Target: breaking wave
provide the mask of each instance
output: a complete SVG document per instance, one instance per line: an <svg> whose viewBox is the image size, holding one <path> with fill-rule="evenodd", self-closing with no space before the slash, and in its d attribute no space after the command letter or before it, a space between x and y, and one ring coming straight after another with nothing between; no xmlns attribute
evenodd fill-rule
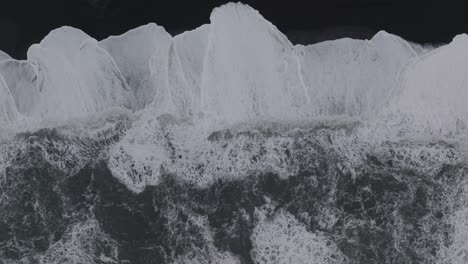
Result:
<svg viewBox="0 0 468 264"><path fill-rule="evenodd" d="M467 164L468 81L467 77L468 37L462 34L445 46L427 50L386 32L379 32L370 40L341 39L305 46L292 44L277 28L247 5L228 4L213 10L208 24L173 37L160 26L149 24L99 42L76 28L63 27L53 31L38 44L31 46L26 61L17 61L0 51L0 263L466 263L468 259L468 227Z"/></svg>

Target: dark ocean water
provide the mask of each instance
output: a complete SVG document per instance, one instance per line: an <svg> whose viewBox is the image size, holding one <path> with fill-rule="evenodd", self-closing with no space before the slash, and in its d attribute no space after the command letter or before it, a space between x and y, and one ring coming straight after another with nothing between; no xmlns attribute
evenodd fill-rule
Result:
<svg viewBox="0 0 468 264"><path fill-rule="evenodd" d="M203 188L180 180L177 175L165 173L157 186L147 186L143 192L137 194L130 191L112 175L107 165L107 148L119 139L118 133L87 141L60 134L56 129L45 129L34 133L18 135L10 146L4 174L0 179L0 263L195 263L218 263L212 252L223 252L241 263L289 263L280 257L288 250L274 247L283 236L292 238L287 242L300 248L311 241L300 242L298 234L284 233L272 233L272 240L260 241L261 230L293 230L294 225L301 226L303 233L318 234L325 245L332 249L325 257L319 255L308 263L445 263L449 249L454 246L457 227L452 217L464 207L463 185L468 168L464 162L449 162L445 164L423 163L432 157L445 155L449 161L458 160L456 147L443 142L417 143L384 143L382 148L368 150L364 162L351 168L343 168L344 156L330 148L335 144L330 138L331 128L307 129L294 139L294 153L286 153L292 162L299 163L299 173L290 177L269 173L254 173L245 178L230 180L220 179ZM409 155L408 151L422 148L433 150L435 154L422 152L416 157ZM283 218L295 220L275 227ZM310 253L313 248L291 254ZM83 161L78 159L79 154L88 157ZM259 227L273 225L272 229ZM207 229L211 236L207 238Z"/></svg>

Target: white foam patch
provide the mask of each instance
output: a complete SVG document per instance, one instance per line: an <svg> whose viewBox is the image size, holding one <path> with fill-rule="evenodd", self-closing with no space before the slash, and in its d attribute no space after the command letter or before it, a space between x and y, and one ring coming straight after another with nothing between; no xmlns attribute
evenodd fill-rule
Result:
<svg viewBox="0 0 468 264"><path fill-rule="evenodd" d="M129 31L120 36L113 36L101 41L99 45L109 52L112 57L125 78L126 81L133 90L137 99L137 104L138 108L142 108L152 102L157 95L157 90L163 88L166 80L157 79L158 72L164 72L167 64L167 56L172 37L161 27L151 23ZM157 59L161 63L151 66L151 61Z"/></svg>
<svg viewBox="0 0 468 264"><path fill-rule="evenodd" d="M441 243L442 247L438 249L437 255L438 259L437 264L442 264L446 263L457 264L467 263L468 259L468 182L466 178L467 169L465 167L450 175L453 178L457 178L460 182L455 186L451 187L452 189L447 191L443 200L447 201L447 205L449 209L449 213L446 217L447 224L451 226L451 231L449 235L449 242L445 239L441 239Z"/></svg>
<svg viewBox="0 0 468 264"><path fill-rule="evenodd" d="M193 95L191 89L188 84L182 71L182 66L174 44L173 42L169 49L168 57L167 58L168 62L166 70L163 72L159 71L153 76L160 76L157 78L163 80L164 85L158 90L155 98L151 106L154 112L163 113L170 113L178 117L184 117L192 114L193 104ZM154 59L153 64L164 65ZM158 74L162 72L162 75Z"/></svg>
<svg viewBox="0 0 468 264"><path fill-rule="evenodd" d="M13 97L17 108L20 113L24 115L32 115L32 111L37 103L39 96L37 69L36 65L29 61L20 61L11 59L0 61L0 75L4 77L5 82Z"/></svg>
<svg viewBox="0 0 468 264"><path fill-rule="evenodd" d="M253 246L252 255L255 262L259 264L264 263L281 264L304 263L331 264L346 263L344 258L331 240L319 233L311 233L307 231L304 225L299 222L289 213L282 211L278 211L272 215L265 210L256 210L257 223L254 229L251 237Z"/></svg>
<svg viewBox="0 0 468 264"><path fill-rule="evenodd" d="M127 112L114 112L104 113L94 116L89 116L85 119L80 120L75 118L72 123L56 125L46 129L33 132L29 132L30 126L25 127L23 132L17 134L9 135L1 134L0 141L0 183L4 178L5 168L17 165L15 162L19 157L24 158L24 163L20 166L37 166L36 162L41 162L48 163L53 167L61 171L67 175L74 175L87 165L93 164L97 161L106 160L109 152L108 149L114 142L116 137L130 124L132 116Z"/></svg>
<svg viewBox="0 0 468 264"><path fill-rule="evenodd" d="M299 77L298 68L298 63L294 47L284 35L274 26L253 9L245 5L239 4L228 4L214 10L210 18L211 22L202 80L202 108L206 113L227 123L247 122L263 118L269 118L275 120L286 120L297 119L301 117L301 108L310 101Z"/></svg>
<svg viewBox="0 0 468 264"><path fill-rule="evenodd" d="M464 66L467 37L461 34L451 44L432 50L418 47L388 33L380 32L369 41L344 39L305 46L294 46L279 30L250 7L242 4L227 4L213 11L210 24L172 38L163 28L151 23L116 37L111 37L98 43L82 31L67 26L53 31L39 44L33 45L28 52L29 62L18 62L3 54L1 73L20 113L38 119L68 120L117 107L141 109L152 101L151 109L155 114L171 113L177 118L197 118L204 115L214 123L233 125L244 122L273 121L301 121L336 115L354 116L368 121L366 125L374 123L388 123L376 131L395 136L405 133L451 136L465 133L467 109L463 104L466 97Z"/></svg>
<svg viewBox="0 0 468 264"><path fill-rule="evenodd" d="M152 102L151 111L157 115L169 113L180 119L186 118L193 119L204 116L216 123L233 125L244 122L273 121L301 121L336 115L357 116L377 123L382 120L403 130L422 131L447 135L460 134L465 128L463 100L465 96L463 66L465 36L460 36L452 43L428 53L422 52L398 37L381 31L369 41L344 39L305 46L295 46L275 27L249 6L238 4L228 4L214 10L211 16L211 23L172 38L162 27L151 24L132 30L120 36L108 38L98 43L80 30L64 27L53 31L40 43L31 47L27 55L33 63L8 60L3 65L2 73L19 112L35 119L67 119L84 116L116 107L139 109ZM404 77L402 83L400 77L401 71ZM416 57L425 54L421 60ZM383 111L385 115L375 115ZM407 67L412 60L416 62Z"/></svg>
<svg viewBox="0 0 468 264"><path fill-rule="evenodd" d="M231 253L219 250L214 243L214 233L210 230L207 217L189 214L187 223L188 222L192 223L197 229L202 230L201 237L202 241L197 241L197 245L191 244L190 241L179 241L185 244L185 248L188 252L176 258L172 263L177 264L193 264L214 263L241 264L240 260ZM177 215L168 215L169 219L177 219ZM172 212L178 214L177 209ZM181 225L178 221L175 225Z"/></svg>
<svg viewBox="0 0 468 264"><path fill-rule="evenodd" d="M11 59L11 57L6 53L0 50L0 61L8 59Z"/></svg>
<svg viewBox="0 0 468 264"><path fill-rule="evenodd" d="M449 246L438 251L441 257L438 263L464 264L468 262L468 231L467 233L468 225L468 208L466 207L457 211L452 215L450 224L454 225L454 229L452 233L452 240Z"/></svg>
<svg viewBox="0 0 468 264"><path fill-rule="evenodd" d="M40 95L34 109L28 110L34 117L54 119L67 119L101 111L114 107L123 107L131 109L133 105L133 100L131 92L109 54L98 46L95 40L76 29L65 27L50 33L40 44L33 45L28 52L28 59L35 62L38 68L39 90Z"/></svg>
<svg viewBox="0 0 468 264"><path fill-rule="evenodd" d="M49 247L49 249L38 257L38 263L43 264L58 264L67 263L71 264L92 263L118 263L118 258L117 243L111 239L108 235L101 230L98 221L91 219L84 222L73 225L67 230L61 239Z"/></svg>
<svg viewBox="0 0 468 264"><path fill-rule="evenodd" d="M191 113L195 114L200 112L200 108L202 84L201 85L204 66L206 50L208 46L208 36L210 32L210 25L204 25L194 30L185 32L174 37L174 44L176 53L180 64L181 70L179 73L182 75L176 79L182 79L188 87L191 97L192 106ZM169 78L171 81L173 78Z"/></svg>
<svg viewBox="0 0 468 264"><path fill-rule="evenodd" d="M393 120L394 126L398 128L400 133L418 135L441 136L452 137L466 133L468 121L468 109L465 102L468 97L468 77L465 65L468 58L468 35L459 35L449 44L436 49L416 61L405 70L402 86L402 91L394 98L388 114ZM384 116L385 122L390 123Z"/></svg>
<svg viewBox="0 0 468 264"><path fill-rule="evenodd" d="M178 120L169 115L164 115L157 118L145 121L139 121L129 130L119 143L112 147L108 164L113 174L117 178L133 191L140 192L148 185L157 185L162 174L173 173L181 180L201 186L205 186L220 178L227 179L234 179L243 178L253 173L260 173L273 172L285 177L295 174L298 169L295 163L289 159L294 140L288 137L278 136L267 137L258 131L241 130L237 131L223 130L213 133L209 127L209 121L199 120L206 123L200 126L183 120Z"/></svg>
<svg viewBox="0 0 468 264"><path fill-rule="evenodd" d="M15 104L14 99L5 81L0 74L0 126L6 126L13 123L15 121L18 116L18 112Z"/></svg>
<svg viewBox="0 0 468 264"><path fill-rule="evenodd" d="M68 26L64 26L51 31L40 43L40 47L51 49L63 56L68 57L69 60L73 60L76 55L76 51L80 49L82 43L91 37L82 31L78 29Z"/></svg>
<svg viewBox="0 0 468 264"><path fill-rule="evenodd" d="M386 105L389 99L399 91L399 77L402 70L416 54L407 42L396 36L381 31L370 40L364 40L342 39L324 42L307 46L297 46L301 68L301 75L307 88L311 103L309 112L315 116L338 115L344 114L352 116L372 116Z"/></svg>

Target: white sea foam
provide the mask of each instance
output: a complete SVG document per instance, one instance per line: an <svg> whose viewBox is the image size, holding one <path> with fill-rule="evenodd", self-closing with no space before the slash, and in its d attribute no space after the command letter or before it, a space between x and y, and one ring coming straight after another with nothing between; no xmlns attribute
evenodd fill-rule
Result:
<svg viewBox="0 0 468 264"><path fill-rule="evenodd" d="M468 58L468 36L464 35L459 35L449 44L436 49L415 61L406 68L402 82L402 91L393 98L394 104L391 109L401 121L408 131L417 134L424 134L449 136L454 136L466 132L468 119L468 107L466 107L466 99L468 95L468 79L465 64Z"/></svg>
<svg viewBox="0 0 468 264"><path fill-rule="evenodd" d="M255 263L272 263L276 264L301 263L309 263L332 264L346 263L344 258L339 252L333 242L320 233L316 234L308 232L303 224L298 221L289 213L282 211L274 213L272 217L268 210L263 209L256 212L257 223L252 234L253 251L252 253Z"/></svg>
<svg viewBox="0 0 468 264"><path fill-rule="evenodd" d="M11 59L11 57L6 53L0 50L0 61L7 59Z"/></svg>
<svg viewBox="0 0 468 264"><path fill-rule="evenodd" d="M413 136L428 140L436 137L453 140L466 134L467 109L463 101L468 97L464 69L466 36L459 36L451 43L428 52L415 51L414 46L393 35L381 31L369 40L340 39L307 46L294 45L274 26L253 9L243 4L228 4L214 10L207 25L172 37L161 27L151 23L121 35L98 42L79 30L67 27L53 31L39 44L33 45L28 52L29 61L18 61L8 58L0 62L0 90L2 103L0 119L10 130L26 131L46 127L70 125L81 120L109 113L123 108L135 112L134 122L117 143L111 146L108 163L113 174L133 191L140 192L148 185L156 185L162 173L173 172L184 180L204 185L220 177L242 177L253 172L274 172L286 177L295 173L297 169L286 156L292 153L293 140L288 133L296 128L312 128L324 120L335 120L335 127L348 127L354 137L336 137L350 148L336 150L347 157L358 156L357 145L377 146L388 140L398 142ZM269 130L282 129L270 135L256 131L262 124L281 124Z"/></svg>
<svg viewBox="0 0 468 264"><path fill-rule="evenodd" d="M113 36L101 41L99 45L109 52L123 75L126 81L135 93L138 109L142 108L153 101L158 94L157 91L160 90L165 83L165 79L158 79L157 72L166 72L168 51L172 37L161 27L151 23L129 31L120 36ZM154 59L159 61L158 65L151 66Z"/></svg>
<svg viewBox="0 0 468 264"><path fill-rule="evenodd" d="M118 263L117 259L118 257L117 243L101 230L98 221L91 219L84 222L75 224L68 229L60 240L50 246L48 250L39 256L37 258L37 263L44 264L57 264L66 263L73 264L96 263L96 256L99 256L100 263ZM27 263L31 260L27 260L21 263Z"/></svg>
<svg viewBox="0 0 468 264"><path fill-rule="evenodd" d="M378 159L391 162L391 166L412 169L422 175L434 175L446 165L453 166L467 161L468 83L466 62L468 58L468 36L460 35L447 45L436 48L424 48L385 32L380 32L369 40L340 39L306 46L294 45L274 26L253 9L243 4L228 4L214 10L208 24L172 37L160 26L150 24L98 42L80 30L68 27L55 30L28 50L28 61L17 61L0 51L0 182L17 152L33 150L53 166L70 174L75 173L94 160L105 159L113 175L135 193L142 192L148 185L158 185L163 174L173 174L179 180L204 187L220 179L237 179L259 174L274 173L284 178L297 174L302 160L317 160L324 152L333 153L342 170L354 175L353 168L367 161L367 153L376 153ZM266 208L257 210L252 238L254 260L259 263L339 263L343 260L334 244L322 234L308 232L305 226L286 211L270 212ZM63 260L57 252L79 264L92 254L79 232L103 234L93 220L72 227L64 237L46 252L43 262L58 263ZM452 198L457 204L446 220L454 229L450 243L438 252L442 263L465 263L468 258L466 240L466 196ZM176 259L178 263L207 262L239 263L237 258L216 248L207 228L206 248L198 248ZM102 262L112 263L116 256L102 255ZM58 138L43 136L57 131ZM318 131L324 127L330 130L326 134ZM59 151L48 152L48 145Z"/></svg>
<svg viewBox="0 0 468 264"><path fill-rule="evenodd" d="M17 109L15 104L14 99L4 79L0 76L0 125L5 126L9 125L15 121L18 115Z"/></svg>

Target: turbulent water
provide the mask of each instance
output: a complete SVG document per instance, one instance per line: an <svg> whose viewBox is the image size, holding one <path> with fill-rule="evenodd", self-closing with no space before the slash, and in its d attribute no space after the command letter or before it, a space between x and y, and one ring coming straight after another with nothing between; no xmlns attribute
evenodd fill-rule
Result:
<svg viewBox="0 0 468 264"><path fill-rule="evenodd" d="M382 31L369 40L342 39L306 46L294 45L275 27L250 7L240 4L229 4L213 10L209 24L173 37L156 24L149 24L101 41L96 41L78 29L64 27L53 31L38 44L30 47L27 61L16 61L0 51L0 263L74 263L328 263L468 263L468 130L468 67L468 36L460 35L447 45L431 49L421 47Z"/></svg>

